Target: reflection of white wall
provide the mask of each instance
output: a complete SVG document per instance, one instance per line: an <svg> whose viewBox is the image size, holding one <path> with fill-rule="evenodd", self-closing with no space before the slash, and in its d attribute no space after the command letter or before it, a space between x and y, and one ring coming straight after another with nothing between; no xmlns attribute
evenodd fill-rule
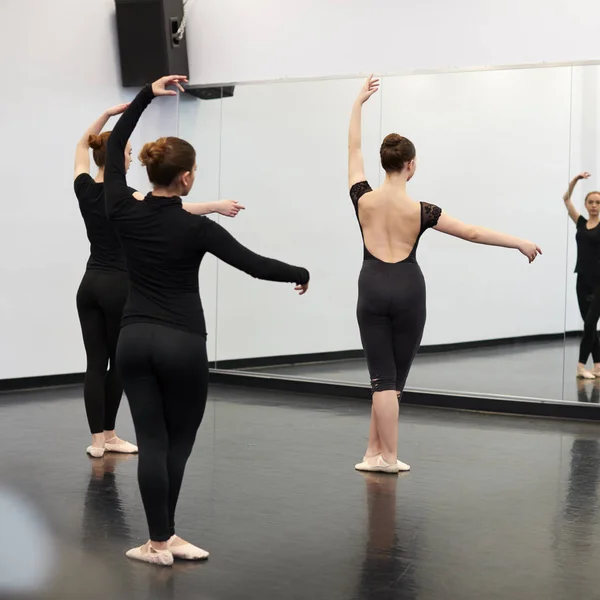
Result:
<svg viewBox="0 0 600 600"><path fill-rule="evenodd" d="M592 175L591 179L579 183L573 198L577 208L585 214L583 200L586 194L590 191L600 189L600 154L598 144L600 117L600 68L595 66L573 68L572 123L571 159L570 164L570 178L583 171L589 171ZM568 330L581 329L581 319L577 305L577 300L575 290L576 276L573 272L575 266L577 252L575 240L575 227L571 222L569 226L568 249L567 302L568 307L566 325ZM562 204L559 195L555 201Z"/></svg>
<svg viewBox="0 0 600 600"><path fill-rule="evenodd" d="M376 72L393 74L405 70L589 60L600 58L597 42L597 24L600 20L600 3L589 0L574 0L548 3L544 0L455 0L451 2L428 0L407 3L394 0L286 0L198 0L192 4L188 25L191 74L195 82L248 81L292 77L311 77Z"/></svg>
<svg viewBox="0 0 600 600"><path fill-rule="evenodd" d="M423 237L419 258L428 283L428 320L424 340L425 345L558 332L563 331L565 308L565 274L567 222L563 207L556 200L568 177L570 96L570 68L562 68L418 76L386 79L383 85L383 132L398 131L412 139L418 149L419 169L410 189L415 198L439 204L451 216L536 241L544 251L544 256L531 267L518 252L472 245L434 232Z"/></svg>
<svg viewBox="0 0 600 600"><path fill-rule="evenodd" d="M222 107L221 100L200 101L192 97L182 97L179 107L179 128L178 135L190 142L195 147L198 168L193 192L184 200L188 202L202 202L213 201L219 198L220 174L221 113ZM217 340L216 324L217 304L217 288L218 264L214 256L208 255L203 260L200 272L200 288L202 302L206 317L207 331L207 345L209 360L214 360ZM210 217L218 221L219 217L214 215Z"/></svg>
<svg viewBox="0 0 600 600"><path fill-rule="evenodd" d="M419 256L428 284L428 320L424 343L433 344L561 332L564 328L567 222L559 196L567 181L569 162L570 68L508 71L385 79L381 93L365 109L365 152L370 180L376 184L381 111L382 133L395 130L412 138L418 148L419 170L411 189L415 198L437 203L453 216L535 240L544 248L544 256L531 267L518 252L477 246L429 231L422 241ZM361 260L360 238L346 188L346 132L348 113L359 81L239 86L234 98L223 101L222 194L244 200L250 209L235 223L226 223L242 241L261 252L308 266L313 273L312 289L304 299L294 298L289 289L253 281L226 267L219 274L218 359L342 350L360 347L355 320L356 279Z"/></svg>
<svg viewBox="0 0 600 600"><path fill-rule="evenodd" d="M360 235L348 194L346 182L347 120L349 107L360 81L338 81L313 83L239 87L234 98L223 100L222 174L221 195L241 200L249 209L233 222L223 222L240 240L255 251L309 268L312 274L312 288L306 296L297 298L291 286L256 281L226 266L219 267L218 359L348 349L360 346L355 320L356 278L361 262ZM380 135L378 104L376 100L366 119L364 140L370 175L377 181L377 152Z"/></svg>
<svg viewBox="0 0 600 600"><path fill-rule="evenodd" d="M77 372L84 370L85 360L75 305L75 296L88 256L88 244L72 187L73 157L75 144L87 126L106 108L131 97L132 93L121 90L113 23L109 15L115 10L112 0L87 2L82 14L82 3L75 0L61 0L54 2L24 2L20 0L2 0L0 27L0 62L8 91L4 94L0 122L4 143L0 173L3 183L3 204L0 222L1 287L0 302L0 379ZM136 155L141 142L176 130L176 101L168 100L151 106L132 142ZM133 166L130 184L146 189L148 184L140 168ZM77 14L76 25L65 31L65 25L74 23Z"/></svg>

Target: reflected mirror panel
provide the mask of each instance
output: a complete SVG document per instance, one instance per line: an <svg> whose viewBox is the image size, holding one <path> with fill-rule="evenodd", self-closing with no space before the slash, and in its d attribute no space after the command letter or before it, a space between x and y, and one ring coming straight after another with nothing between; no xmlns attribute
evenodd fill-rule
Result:
<svg viewBox="0 0 600 600"><path fill-rule="evenodd" d="M513 250L478 245L435 232L427 233L418 254L428 287L428 317L421 348L407 382L410 388L444 390L500 396L561 399L563 395L563 380L567 219L560 199L569 168L571 68L496 71L386 78L383 89L383 132L399 131L415 141L420 166L409 191L415 198L439 204L446 213L458 219L536 242L545 253L531 266L523 255Z"/></svg>
<svg viewBox="0 0 600 600"><path fill-rule="evenodd" d="M417 255L427 283L427 320L422 343L406 385L408 389L544 399L563 399L569 228L561 197L569 177L571 156L571 67L384 77L380 91L363 109L363 151L367 176L374 188L386 177L379 165L379 146L386 133L397 132L413 140L417 150L417 171L408 188L413 199L434 203L457 219L537 242L545 254L531 266L517 251L477 245L431 231L422 238ZM223 101L221 164L221 193L248 204L242 218L224 224L243 242L257 252L310 268L312 274L311 287L306 297L296 298L288 287L254 281L227 266L219 266L217 359L221 368L243 369L286 376L366 385L370 383L356 322L357 280L362 260L362 242L347 188L347 129L350 109L362 81L355 80L237 86L235 96Z"/></svg>
<svg viewBox="0 0 600 600"><path fill-rule="evenodd" d="M347 190L347 126L348 108L361 80L326 81L237 86L234 97L223 99L221 190L223 197L239 200L247 209L238 218L221 223L241 242L255 252L309 269L311 273L310 291L299 297L293 285L272 283L256 280L224 264L219 265L217 358L219 368L255 368L268 372L282 364L316 362L361 348L355 316L356 280L362 254L359 231ZM378 176L378 146L380 138L380 97L375 99L364 123L363 140L368 170Z"/></svg>
<svg viewBox="0 0 600 600"><path fill-rule="evenodd" d="M584 269L577 269L581 273L576 273L578 250L576 239L578 231L573 218L568 220L568 247L565 326L566 330L564 396L568 400L576 400L581 403L600 404L600 377L594 380L575 377L578 362L587 359L587 369L592 371L600 358L597 330L597 320L600 313L600 304L594 304L593 298L599 295L600 273L586 273ZM569 181L574 181L582 172L588 172L591 177L577 181L571 197L574 212L589 220L592 227L600 199L600 195L590 195L600 189L600 157L598 147L600 136L600 66L572 67L572 88L571 149ZM589 233L584 232L584 237L600 237L600 230L595 234L593 227ZM586 250L581 248L581 261L586 263ZM591 202L591 206L585 203L586 196ZM598 254L597 250L592 246L592 254ZM584 324L586 333L582 335ZM568 189L565 183L563 192ZM562 204L561 199L556 202Z"/></svg>
<svg viewBox="0 0 600 600"><path fill-rule="evenodd" d="M193 145L196 152L197 172L192 192L182 201L199 206L206 203L213 203L220 198L220 165L222 102L222 88L207 88L200 90L192 90L180 95L179 113L180 117L178 135ZM207 330L207 350L209 363L215 364L216 356L217 292L218 262L214 256L207 254L202 261L200 272L200 289ZM217 213L210 213L209 217L217 221L221 216Z"/></svg>

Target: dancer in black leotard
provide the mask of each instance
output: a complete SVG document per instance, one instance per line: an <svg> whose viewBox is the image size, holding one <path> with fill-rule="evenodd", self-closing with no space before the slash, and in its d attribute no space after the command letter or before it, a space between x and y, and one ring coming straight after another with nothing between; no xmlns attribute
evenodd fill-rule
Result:
<svg viewBox="0 0 600 600"><path fill-rule="evenodd" d="M150 533L149 543L126 553L130 558L165 565L172 564L174 556L185 559L204 559L209 554L176 536L174 515L186 464L205 410L208 379L205 321L199 294L198 273L202 258L207 252L259 279L297 283L296 289L302 294L308 289L309 275L308 270L259 256L242 246L224 229L215 222L182 210L181 197L189 193L195 178L195 152L190 143L171 136L145 145L139 156L154 187L142 203L135 201L126 183L124 153L129 138L143 112L155 96L174 95L167 87L185 81L185 77L171 76L157 81L140 92L116 125L109 139L105 179L107 211L122 241L130 275L130 295L126 305L117 353L117 362L130 406L139 445L139 484Z"/></svg>
<svg viewBox="0 0 600 600"><path fill-rule="evenodd" d="M380 153L382 166L386 173L386 179L380 188L373 190L365 180L361 143L361 120L362 106L378 89L378 80L370 77L361 90L352 110L349 135L349 180L350 194L361 228L364 245L364 261L359 280L358 321L371 379L373 402L369 441L364 460L355 467L359 470L395 473L410 470L409 466L397 460L398 404L414 357L419 347L426 318L425 283L416 258L417 245L422 234L430 228L476 243L517 249L532 262L541 251L535 244L504 234L465 224L450 217L435 205L415 202L407 195L406 185L416 171L416 152L411 141L397 134L390 134L383 141Z"/></svg>
<svg viewBox="0 0 600 600"><path fill-rule="evenodd" d="M584 333L580 344L579 361L577 367L577 376L586 379L593 379L600 376L600 341L598 337L597 326L600 315L600 192L595 191L588 193L585 199L585 206L589 215L587 219L578 212L571 200L572 195L578 181L590 178L590 173L583 172L572 180L567 191L563 197L569 216L576 225L577 231L576 239L578 252L576 265L577 281L576 288L579 307L584 324ZM592 372L586 369L586 364L591 354L593 358L594 367Z"/></svg>
<svg viewBox="0 0 600 600"><path fill-rule="evenodd" d="M106 216L104 196L104 173L107 142L110 132L99 133L110 118L121 113L127 108L125 104L107 110L87 129L76 148L74 188L90 242L90 254L85 273L77 293L77 306L87 358L87 363L84 384L84 399L88 423L92 436L92 443L87 449L88 454L96 458L102 457L106 451L129 453L137 453L137 447L118 438L114 430L116 418L122 395L122 386L116 372L115 362L116 350L123 308L128 292L128 280L124 258L119 240ZM93 156L99 171L94 180L90 175L89 149L93 148ZM131 160L131 148L129 144L124 149L125 170L129 168Z"/></svg>

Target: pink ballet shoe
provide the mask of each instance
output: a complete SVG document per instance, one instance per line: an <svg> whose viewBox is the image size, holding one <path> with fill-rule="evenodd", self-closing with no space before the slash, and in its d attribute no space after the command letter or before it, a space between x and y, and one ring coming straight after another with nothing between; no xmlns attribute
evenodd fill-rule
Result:
<svg viewBox="0 0 600 600"><path fill-rule="evenodd" d="M149 541L144 546L134 548L126 552L126 556L131 559L162 566L170 566L173 564L174 560L172 553L168 550L158 550L154 549Z"/></svg>
<svg viewBox="0 0 600 600"><path fill-rule="evenodd" d="M394 464L389 464L385 461L381 455L378 455L374 463L370 464L368 460L366 460L354 466L357 471L374 472L378 472L395 474L399 473L400 469L398 465L398 461Z"/></svg>
<svg viewBox="0 0 600 600"><path fill-rule="evenodd" d="M407 472L411 470L411 466L399 460L397 460L397 464L399 469L399 472ZM368 461L368 457L364 456L361 464L366 462Z"/></svg>
<svg viewBox="0 0 600 600"><path fill-rule="evenodd" d="M587 379L591 380L596 378L596 375L588 370L584 368L578 367L577 370L577 378Z"/></svg>
<svg viewBox="0 0 600 600"><path fill-rule="evenodd" d="M105 452L105 448L97 447L90 445L86 450L87 454L94 458L101 458L104 456Z"/></svg>
<svg viewBox="0 0 600 600"><path fill-rule="evenodd" d="M106 451L111 452L127 454L133 454L138 453L138 447L126 441L122 440L115 436L109 440L106 440L105 445Z"/></svg>
<svg viewBox="0 0 600 600"><path fill-rule="evenodd" d="M179 538L175 535L170 538L168 542L168 547L174 558L191 561L199 561L208 559L210 553L189 543L175 545L175 543Z"/></svg>

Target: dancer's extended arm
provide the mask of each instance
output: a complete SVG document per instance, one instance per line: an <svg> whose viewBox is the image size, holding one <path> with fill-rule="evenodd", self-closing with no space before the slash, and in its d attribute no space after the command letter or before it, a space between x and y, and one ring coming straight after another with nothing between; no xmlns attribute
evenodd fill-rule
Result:
<svg viewBox="0 0 600 600"><path fill-rule="evenodd" d="M542 254L541 249L534 243L506 234L482 227L464 223L443 213L434 228L439 231L473 243L516 249L528 258L530 263L536 258L538 254Z"/></svg>

